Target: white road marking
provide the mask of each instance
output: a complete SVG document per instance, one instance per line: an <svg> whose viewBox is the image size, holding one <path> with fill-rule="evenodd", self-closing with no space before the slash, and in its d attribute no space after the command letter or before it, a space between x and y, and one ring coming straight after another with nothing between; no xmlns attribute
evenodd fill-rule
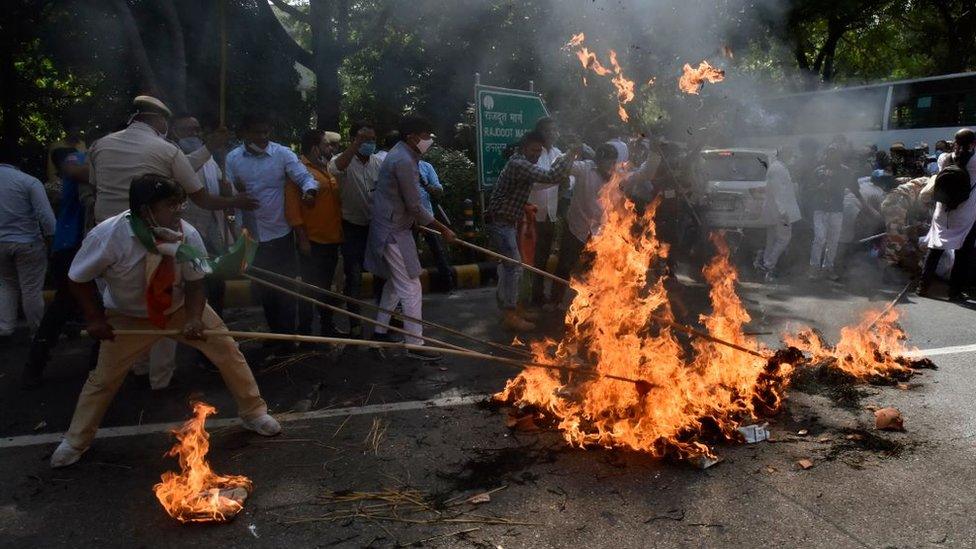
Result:
<svg viewBox="0 0 976 549"><path fill-rule="evenodd" d="M354 407L315 410L307 412L279 414L275 416L279 423L347 416L378 414L432 408L440 408L470 405L487 400L491 395L482 394L465 396L454 395L420 401L409 401ZM182 422L101 428L97 431L96 439L123 437L168 432L179 426ZM0 449L56 443L63 439L64 433L48 433L46 434L18 436L0 439ZM240 425L240 418L221 418L207 420L207 428L212 429Z"/></svg>
<svg viewBox="0 0 976 549"><path fill-rule="evenodd" d="M964 345L944 347L924 350L919 350L905 353L905 356L914 358L915 357L930 357L935 356L976 352L976 344L970 344L968 345Z"/></svg>

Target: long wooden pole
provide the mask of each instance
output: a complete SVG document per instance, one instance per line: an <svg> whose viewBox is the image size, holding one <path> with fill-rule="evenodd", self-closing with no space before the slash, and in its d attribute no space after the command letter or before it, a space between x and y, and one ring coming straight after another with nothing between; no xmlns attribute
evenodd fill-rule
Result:
<svg viewBox="0 0 976 549"><path fill-rule="evenodd" d="M203 330L203 336L226 336L245 339L255 339L356 346L397 348L411 350L435 351L442 354L481 359L521 368L526 367L546 369L586 375L598 378L603 378L632 383L645 392L655 386L648 381L601 373L591 370L558 365L529 362L486 354L463 349L444 348L395 342L371 341L357 339L262 332L219 330ZM148 336L173 337L183 334L180 330L161 330L121 329L112 331L115 336Z"/></svg>
<svg viewBox="0 0 976 549"><path fill-rule="evenodd" d="M243 276L248 279L261 285L271 288L320 307L335 312L366 322L381 328L411 337L416 337L426 342L429 342L440 346L462 351L468 351L467 349L444 341L426 336L418 336L409 332L404 329L384 324L376 320L318 300L254 276L244 273Z"/></svg>
<svg viewBox="0 0 976 549"><path fill-rule="evenodd" d="M769 358L760 352L726 341L681 323L654 315L649 318L655 322L666 325L679 331L758 357L764 359ZM526 269L539 274L571 288L571 283L567 280L514 259L456 238L454 242L506 262L519 265ZM440 234L440 232L420 225L420 229L435 234Z"/></svg>
<svg viewBox="0 0 976 549"><path fill-rule="evenodd" d="M270 276L284 282L290 283L309 290L316 291L327 296L374 309L390 315L403 321L416 322L448 333L466 340L523 356L533 356L530 352L522 349L478 338L454 329L428 320L417 318L381 307L374 303L358 299L304 282L290 277L250 265L247 270L266 276Z"/></svg>

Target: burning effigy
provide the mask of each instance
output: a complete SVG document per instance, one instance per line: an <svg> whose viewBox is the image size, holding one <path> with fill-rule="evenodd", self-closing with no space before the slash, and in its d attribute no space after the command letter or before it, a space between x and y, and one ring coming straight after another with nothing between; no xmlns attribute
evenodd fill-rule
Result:
<svg viewBox="0 0 976 549"><path fill-rule="evenodd" d="M926 358L908 358L918 350L905 345L907 335L898 324L899 312L893 307L883 311L866 311L858 324L842 327L838 344L832 346L825 342L821 334L807 327L795 333L784 334L783 339L786 344L798 348L808 355L810 364L827 368L854 381L883 382L894 380L904 380L912 376L919 369L934 368L934 364Z"/></svg>
<svg viewBox="0 0 976 549"><path fill-rule="evenodd" d="M177 441L165 456L178 457L180 473L168 471L162 474L161 481L154 486L155 495L169 516L183 523L200 522L228 522L243 509L243 504L253 488L251 480L245 476L235 475L219 475L212 470L207 459L209 448L209 434L205 428L206 418L216 412L216 408L201 402L195 402L193 408L194 416L173 432Z"/></svg>
<svg viewBox="0 0 976 549"><path fill-rule="evenodd" d="M565 317L565 333L560 341L549 339L531 344L535 362L576 366L581 374L529 367L508 382L495 399L552 424L570 445L625 448L661 457L685 459L714 458L715 444L741 440L740 425L777 414L785 403L786 391L797 371L828 359L858 380L871 380L873 376L905 375L914 367L902 357L904 333L895 325L895 313L888 312L869 326L868 321L844 329L837 347L830 347L808 330L787 338L788 347L774 351L743 331L751 319L735 288L738 276L722 234L710 236L717 253L702 271L709 288L711 312L699 316L705 332L688 346L679 341L673 327L676 323L665 285L668 244L657 238L654 219L656 202L642 212L625 195L621 187L626 175L619 173L603 187L599 199L605 215L601 231L587 242L587 251L593 255L592 268L570 281L576 294ZM619 382L621 378L647 380L644 386Z"/></svg>

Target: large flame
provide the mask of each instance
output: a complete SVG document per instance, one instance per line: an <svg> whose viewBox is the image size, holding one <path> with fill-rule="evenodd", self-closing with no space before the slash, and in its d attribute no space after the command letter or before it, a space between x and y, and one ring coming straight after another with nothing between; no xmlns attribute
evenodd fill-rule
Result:
<svg viewBox="0 0 976 549"><path fill-rule="evenodd" d="M209 448L209 435L205 429L206 417L216 412L216 408L201 402L196 402L193 409L194 416L173 432L178 441L166 455L179 458L180 473L164 472L159 483L154 486L156 496L168 514L181 522L221 522L229 520L242 509L242 501L252 489L252 483L247 477L234 475L223 476L213 472L206 458Z"/></svg>
<svg viewBox="0 0 976 549"><path fill-rule="evenodd" d="M915 349L908 347L904 342L907 336L897 323L900 314L893 307L882 313L875 310L864 312L859 323L852 326L846 326L841 329L839 342L833 347L826 343L818 333L811 329L804 329L795 334L785 334L783 338L786 344L794 346L809 354L814 362L830 361L830 365L859 380L872 380L896 377L911 373L911 369L902 357Z"/></svg>
<svg viewBox="0 0 976 549"><path fill-rule="evenodd" d="M611 76L611 82L616 90L618 106L618 116L625 122L629 121L629 116L624 106L635 99L635 82L625 77L614 50L609 50L610 69L599 61L595 53L582 45L585 39L585 33L579 33L572 36L571 40L565 45L563 49L576 49L576 55L584 69L591 70L599 76ZM583 82L586 86L586 78L584 77Z"/></svg>
<svg viewBox="0 0 976 549"><path fill-rule="evenodd" d="M688 94L698 95L704 82L715 83L723 81L726 73L722 70L714 67L707 62L703 60L696 69L686 63L683 68L683 73L678 82L678 86L681 91Z"/></svg>
<svg viewBox="0 0 976 549"><path fill-rule="evenodd" d="M674 319L665 287L664 262L669 246L657 239L654 221L656 202L642 214L621 190L622 174L618 174L601 190L600 201L605 213L605 226L587 243L587 251L594 255L591 271L571 282L576 295L566 315L566 331L562 340L534 343L535 361L594 366L598 374L645 380L653 386L646 395L632 384L605 377L576 376L530 367L508 383L496 398L523 407L533 408L554 419L568 442L578 446L624 447L658 456L669 454L681 457L712 456L710 441L736 438L736 427L751 417L771 414L778 410L793 366L780 364L703 341L696 342L689 353L670 330L648 320L653 316ZM736 275L722 236L714 235L718 255L703 271L711 287L712 314L700 317L709 333L756 351L763 350L755 340L744 335L741 328L750 319L734 290Z"/></svg>

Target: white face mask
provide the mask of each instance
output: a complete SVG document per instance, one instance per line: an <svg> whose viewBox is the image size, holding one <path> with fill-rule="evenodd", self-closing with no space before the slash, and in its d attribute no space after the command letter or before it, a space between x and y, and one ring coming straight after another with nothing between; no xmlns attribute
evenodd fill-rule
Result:
<svg viewBox="0 0 976 549"><path fill-rule="evenodd" d="M427 152L434 142L434 138L430 138L425 140L421 140L417 143L417 147L420 153L423 154Z"/></svg>

